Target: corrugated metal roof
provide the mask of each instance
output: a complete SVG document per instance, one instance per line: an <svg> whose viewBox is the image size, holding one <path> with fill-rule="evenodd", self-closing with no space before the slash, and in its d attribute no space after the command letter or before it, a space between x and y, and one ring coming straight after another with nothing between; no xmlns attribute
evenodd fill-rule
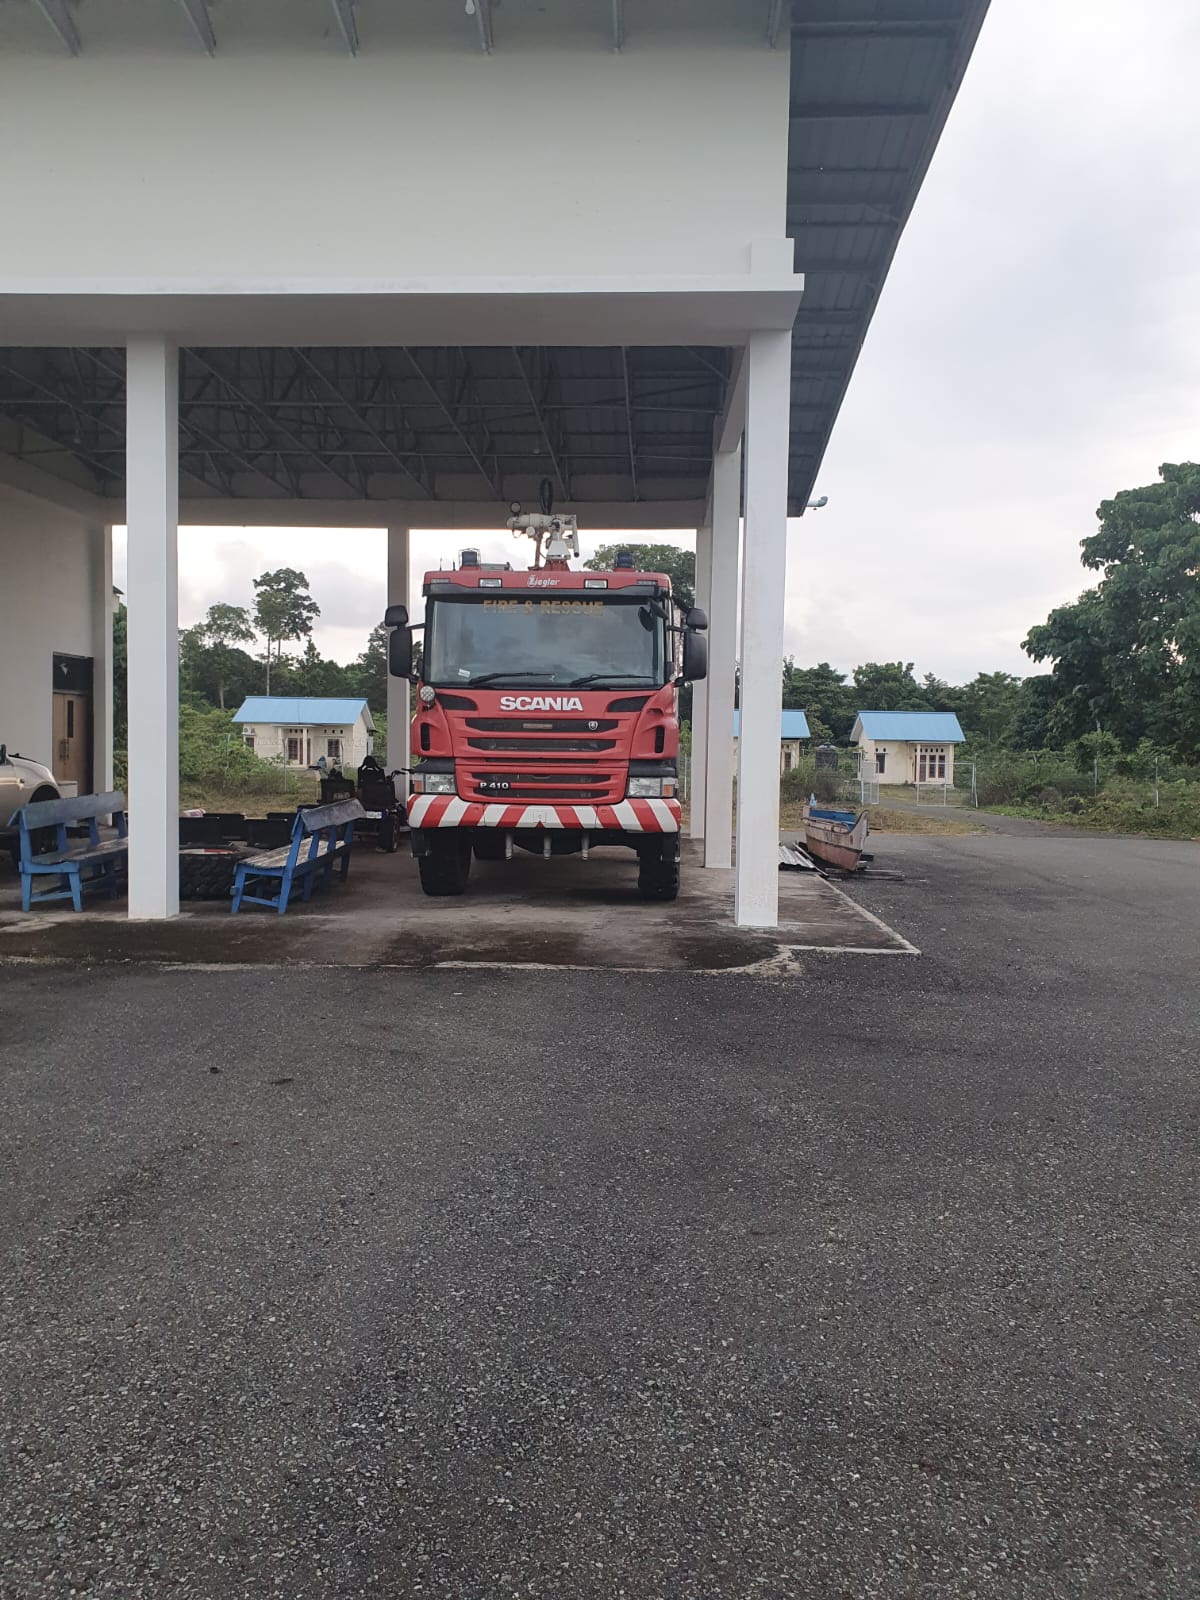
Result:
<svg viewBox="0 0 1200 1600"><path fill-rule="evenodd" d="M854 737L860 729L870 739L892 739L900 741L921 741L941 743L964 742L965 738L955 714L942 712L902 711L858 711Z"/></svg>
<svg viewBox="0 0 1200 1600"><path fill-rule="evenodd" d="M374 725L366 700L350 698L252 696L246 698L232 720L238 723L257 723L292 726L333 725L352 725L365 712L367 730L374 731Z"/></svg>
<svg viewBox="0 0 1200 1600"><path fill-rule="evenodd" d="M789 710L781 710L781 740L792 739L809 739L810 733L805 712L801 710ZM740 722L740 711L735 708L733 715L733 734L735 738L739 736Z"/></svg>

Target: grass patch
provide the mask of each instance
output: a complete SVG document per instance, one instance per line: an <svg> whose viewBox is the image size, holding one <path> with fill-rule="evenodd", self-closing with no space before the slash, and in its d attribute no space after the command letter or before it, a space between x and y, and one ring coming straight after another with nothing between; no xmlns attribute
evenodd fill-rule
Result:
<svg viewBox="0 0 1200 1600"><path fill-rule="evenodd" d="M968 817L938 808L927 810L900 810L882 806L868 806L869 825L871 832L881 832L946 836L974 834L985 831ZM803 824L802 807L800 803L786 802L781 805L780 826L783 831L800 831Z"/></svg>

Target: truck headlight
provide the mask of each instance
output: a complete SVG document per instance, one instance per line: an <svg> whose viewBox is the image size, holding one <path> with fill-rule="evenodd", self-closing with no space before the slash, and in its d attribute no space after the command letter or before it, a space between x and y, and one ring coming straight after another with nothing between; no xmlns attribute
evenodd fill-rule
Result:
<svg viewBox="0 0 1200 1600"><path fill-rule="evenodd" d="M630 777L627 782L627 798L671 798L675 796L677 787L677 778L673 775L668 776L638 776Z"/></svg>
<svg viewBox="0 0 1200 1600"><path fill-rule="evenodd" d="M453 794L457 791L454 773L430 772L423 772L419 770L413 776L412 785L415 792L426 794Z"/></svg>

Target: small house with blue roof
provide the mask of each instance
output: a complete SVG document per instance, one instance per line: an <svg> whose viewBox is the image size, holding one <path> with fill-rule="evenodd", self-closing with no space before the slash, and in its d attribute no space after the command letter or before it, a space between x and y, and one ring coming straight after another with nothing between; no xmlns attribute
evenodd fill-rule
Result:
<svg viewBox="0 0 1200 1600"><path fill-rule="evenodd" d="M903 785L932 784L952 786L954 779L954 748L966 740L955 714L946 712L862 710L858 712L851 736L859 751L863 773L883 784Z"/></svg>
<svg viewBox="0 0 1200 1600"><path fill-rule="evenodd" d="M315 767L321 759L331 766L336 762L347 768L357 768L372 748L374 725L366 699L356 698L253 696L246 698L232 720L241 726L245 743L261 759L280 761L289 767Z"/></svg>
<svg viewBox="0 0 1200 1600"><path fill-rule="evenodd" d="M803 744L810 739L810 731L804 710L784 709L780 715L780 774L790 770L799 763ZM735 751L739 734L740 712L735 708L733 715L733 731Z"/></svg>

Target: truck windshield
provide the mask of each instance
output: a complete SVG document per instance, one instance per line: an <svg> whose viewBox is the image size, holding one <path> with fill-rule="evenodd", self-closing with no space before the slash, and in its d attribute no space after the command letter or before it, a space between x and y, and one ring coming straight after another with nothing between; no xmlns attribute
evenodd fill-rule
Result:
<svg viewBox="0 0 1200 1600"><path fill-rule="evenodd" d="M590 687L608 684L658 686L664 682L665 620L644 596L629 599L521 598L437 598L428 605L424 679L432 685L465 685L473 682L566 685L584 679Z"/></svg>

